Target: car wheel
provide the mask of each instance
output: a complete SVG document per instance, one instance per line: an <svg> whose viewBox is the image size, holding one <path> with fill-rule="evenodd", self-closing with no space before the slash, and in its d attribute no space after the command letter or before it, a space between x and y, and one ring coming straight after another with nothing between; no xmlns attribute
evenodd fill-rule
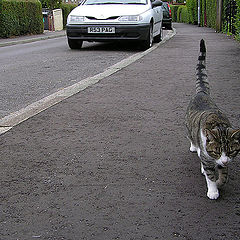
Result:
<svg viewBox="0 0 240 240"><path fill-rule="evenodd" d="M68 37L68 44L71 49L80 49L82 47L83 41L81 40L69 39Z"/></svg>
<svg viewBox="0 0 240 240"><path fill-rule="evenodd" d="M158 43L162 41L162 29L161 27L160 31L159 35L158 35L154 38L154 42Z"/></svg>
<svg viewBox="0 0 240 240"><path fill-rule="evenodd" d="M151 23L149 30L147 39L141 42L141 47L144 51L145 50L152 47L153 43L153 26Z"/></svg>

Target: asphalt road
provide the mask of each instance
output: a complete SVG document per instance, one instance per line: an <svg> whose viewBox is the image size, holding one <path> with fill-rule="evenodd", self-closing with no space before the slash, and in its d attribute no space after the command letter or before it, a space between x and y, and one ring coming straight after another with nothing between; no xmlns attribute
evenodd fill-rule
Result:
<svg viewBox="0 0 240 240"><path fill-rule="evenodd" d="M240 173L240 165L239 156L230 166L230 181L221 191L219 200L209 200L206 195L206 183L200 172L200 165L197 155L189 152L189 144L185 136L184 118L185 110L191 97L195 90L195 68L198 56L200 39L204 38L207 45L207 65L212 95L216 103L229 117L234 126L239 126L239 106L240 102L239 65L240 52L239 43L211 29L176 23L177 34L170 40L134 63L103 79L96 84L31 118L0 136L1 159L0 164L0 240L30 240L34 239L53 240L111 240L115 239L128 240L236 240L240 240Z"/></svg>
<svg viewBox="0 0 240 240"><path fill-rule="evenodd" d="M83 79L103 71L107 68L118 62L139 51L134 45L129 45L90 43L85 42L81 51L73 51L68 48L66 37L61 37L42 41L3 47L0 48L0 92L1 96L0 103L1 107L0 112L0 118L1 118L24 107L65 87L73 84Z"/></svg>

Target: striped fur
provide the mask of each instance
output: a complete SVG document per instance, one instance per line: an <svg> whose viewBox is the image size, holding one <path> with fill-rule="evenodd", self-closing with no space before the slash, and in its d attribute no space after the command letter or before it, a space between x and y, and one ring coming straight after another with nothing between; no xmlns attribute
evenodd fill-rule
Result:
<svg viewBox="0 0 240 240"><path fill-rule="evenodd" d="M204 40L202 39L200 43L200 54L198 59L198 63L196 69L196 74L197 78L196 85L196 93L203 92L207 94L209 94L209 85L207 77L206 66L206 49Z"/></svg>
<svg viewBox="0 0 240 240"><path fill-rule="evenodd" d="M196 151L201 161L201 170L206 179L208 189L207 196L211 199L217 199L219 195L218 188L225 184L228 179L228 163L232 161L236 156L240 150L240 129L234 130L225 114L221 112L210 96L209 85L206 69L206 49L204 40L202 39L200 43L200 52L196 69L196 94L191 100L187 109L185 118L188 138L191 144L190 151Z"/></svg>

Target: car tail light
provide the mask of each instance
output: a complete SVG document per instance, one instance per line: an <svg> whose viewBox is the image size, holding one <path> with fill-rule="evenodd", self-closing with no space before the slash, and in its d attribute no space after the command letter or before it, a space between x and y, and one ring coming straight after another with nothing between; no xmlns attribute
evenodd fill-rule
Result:
<svg viewBox="0 0 240 240"><path fill-rule="evenodd" d="M169 13L170 18L171 16L171 9L169 4L168 3Z"/></svg>

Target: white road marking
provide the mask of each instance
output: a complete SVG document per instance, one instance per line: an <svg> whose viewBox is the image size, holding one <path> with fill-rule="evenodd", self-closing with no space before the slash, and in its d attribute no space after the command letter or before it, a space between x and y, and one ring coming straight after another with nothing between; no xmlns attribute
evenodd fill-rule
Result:
<svg viewBox="0 0 240 240"><path fill-rule="evenodd" d="M29 105L28 106L10 114L0 119L0 135L8 131L13 127L32 117L58 103L82 91L88 87L93 85L97 83L101 80L115 73L128 66L149 53L153 51L168 40L172 38L176 34L176 30L174 28L173 31L168 31L167 35L163 39L160 43L154 45L149 49L143 52L138 53L131 56L106 69L105 71L96 75L82 80L70 86L56 92L40 100Z"/></svg>

